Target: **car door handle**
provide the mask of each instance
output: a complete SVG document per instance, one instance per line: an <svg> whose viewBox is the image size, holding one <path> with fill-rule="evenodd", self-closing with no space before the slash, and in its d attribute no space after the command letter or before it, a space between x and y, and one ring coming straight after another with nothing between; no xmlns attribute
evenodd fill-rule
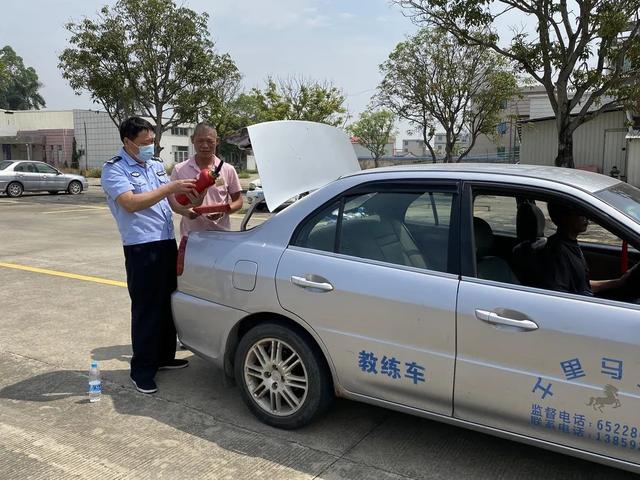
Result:
<svg viewBox="0 0 640 480"><path fill-rule="evenodd" d="M313 281L308 279L304 277L295 276L291 276L290 279L292 284L304 288L315 289L327 292L334 290L332 284L326 281Z"/></svg>
<svg viewBox="0 0 640 480"><path fill-rule="evenodd" d="M475 309L475 317L480 320L488 323L512 326L529 331L538 329L538 325L534 322L530 320L524 320L514 319L502 316L494 312L479 309Z"/></svg>

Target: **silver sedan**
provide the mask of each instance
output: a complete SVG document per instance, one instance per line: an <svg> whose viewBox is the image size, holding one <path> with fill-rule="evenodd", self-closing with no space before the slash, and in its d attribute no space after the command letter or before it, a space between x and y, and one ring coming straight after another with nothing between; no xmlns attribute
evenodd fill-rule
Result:
<svg viewBox="0 0 640 480"><path fill-rule="evenodd" d="M88 183L85 176L63 173L52 166L43 162L19 160L0 161L0 192L4 192L8 197L20 197L24 192L47 191L52 194L62 191L75 195L80 193L88 188Z"/></svg>
<svg viewBox="0 0 640 480"><path fill-rule="evenodd" d="M260 420L275 427L290 429L305 426L326 411L335 395L437 420L638 472L640 467L640 309L633 299L640 280L635 268L626 276L628 291L595 296L543 287L533 277L540 272L538 253L554 230L545 206L550 202L577 209L594 223L577 245L594 279L615 278L640 260L640 190L603 175L551 167L466 165L435 165L371 170L341 177L288 207L263 224L244 232L198 232L183 240L180 253L178 290L173 297L175 320L181 341L192 351L216 364L237 381L243 401Z"/></svg>

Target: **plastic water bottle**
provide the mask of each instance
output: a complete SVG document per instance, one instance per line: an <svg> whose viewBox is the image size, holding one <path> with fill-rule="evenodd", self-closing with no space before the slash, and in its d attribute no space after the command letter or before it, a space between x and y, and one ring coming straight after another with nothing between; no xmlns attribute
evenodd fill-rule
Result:
<svg viewBox="0 0 640 480"><path fill-rule="evenodd" d="M92 361L89 372L89 402L97 402L101 400L101 386L100 371L98 365L96 361Z"/></svg>

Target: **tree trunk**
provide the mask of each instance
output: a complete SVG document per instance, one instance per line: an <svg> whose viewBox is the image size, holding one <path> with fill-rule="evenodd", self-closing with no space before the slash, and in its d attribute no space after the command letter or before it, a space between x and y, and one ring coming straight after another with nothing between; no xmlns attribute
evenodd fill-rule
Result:
<svg viewBox="0 0 640 480"><path fill-rule="evenodd" d="M558 152L555 161L555 165L560 167L575 168L573 157L573 129L567 124L562 125L559 121L558 136Z"/></svg>
<svg viewBox="0 0 640 480"><path fill-rule="evenodd" d="M155 135L154 144L154 152L155 150L154 156L159 157L162 149L160 145L161 140L162 136L162 126L161 119L159 120L156 119L156 123L154 131Z"/></svg>
<svg viewBox="0 0 640 480"><path fill-rule="evenodd" d="M452 163L452 155L453 147L448 141L445 148L445 163Z"/></svg>
<svg viewBox="0 0 640 480"><path fill-rule="evenodd" d="M559 95L557 112L556 117L556 122L558 137L558 149L557 156L555 160L555 166L562 167L574 168L573 155L573 133L574 129L571 123L569 104L569 100L563 95Z"/></svg>
<svg viewBox="0 0 640 480"><path fill-rule="evenodd" d="M379 161L379 156L375 155L377 156L374 156L374 168L378 168L379 166L378 159Z"/></svg>

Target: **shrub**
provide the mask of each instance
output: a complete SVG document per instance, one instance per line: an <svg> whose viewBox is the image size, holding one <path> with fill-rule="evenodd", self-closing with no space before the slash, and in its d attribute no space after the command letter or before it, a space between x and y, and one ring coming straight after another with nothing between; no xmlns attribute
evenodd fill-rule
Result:
<svg viewBox="0 0 640 480"><path fill-rule="evenodd" d="M86 177L91 178L100 178L101 176L102 169L100 168L90 168L86 170L85 175Z"/></svg>

